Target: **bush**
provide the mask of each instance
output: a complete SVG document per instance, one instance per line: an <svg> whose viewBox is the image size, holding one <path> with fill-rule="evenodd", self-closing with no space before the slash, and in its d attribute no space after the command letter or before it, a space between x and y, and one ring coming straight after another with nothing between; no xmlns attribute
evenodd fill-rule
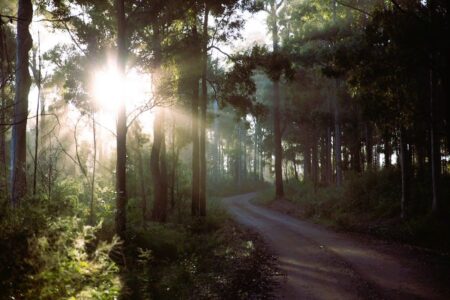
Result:
<svg viewBox="0 0 450 300"><path fill-rule="evenodd" d="M286 187L286 194L288 199L299 205L303 217L311 218L322 223L345 229L362 232L368 232L386 238L408 242L423 246L439 249L450 249L450 243L441 237L450 235L450 225L447 221L431 216L430 211L431 206L429 190L429 182L420 178L413 178L410 187L411 200L408 204L409 220L400 220L401 180L400 171L394 167L379 171L368 171L362 174L346 173L346 179L342 187L338 188L334 186L315 188L311 182L287 182ZM441 194L443 200L450 196L450 180L449 176L443 176L441 184ZM449 214L449 205L445 203L442 210Z"/></svg>
<svg viewBox="0 0 450 300"><path fill-rule="evenodd" d="M98 227L83 226L81 218L68 216L74 206L64 207L52 202L59 201L73 203L72 199L54 199L54 200L34 198L35 199L24 199L22 207L12 210L5 202L0 218L0 299L16 298L35 299L57 299L74 297L80 299L114 299L118 294L120 287L117 266L109 259L109 252L117 243L117 238L110 243L96 241L95 234Z"/></svg>
<svg viewBox="0 0 450 300"><path fill-rule="evenodd" d="M126 299L240 299L268 297L273 286L272 282L274 273L273 259L256 237L235 226L213 198L210 202L207 218L186 218L182 224L152 224L147 228L130 228L128 235L132 237L127 250L127 271L125 275L126 287L123 291L122 297Z"/></svg>

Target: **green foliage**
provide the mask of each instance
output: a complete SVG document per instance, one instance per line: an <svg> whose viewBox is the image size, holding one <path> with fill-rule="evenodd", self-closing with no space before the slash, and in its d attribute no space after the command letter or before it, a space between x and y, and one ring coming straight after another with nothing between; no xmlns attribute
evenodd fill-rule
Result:
<svg viewBox="0 0 450 300"><path fill-rule="evenodd" d="M221 197L227 197L240 194L248 193L263 189L265 189L270 185L266 182L258 179L251 178L251 175L249 175L250 178L245 179L237 186L235 179L231 178L223 178L219 183L213 183L209 184L208 189L208 194L212 196Z"/></svg>
<svg viewBox="0 0 450 300"><path fill-rule="evenodd" d="M49 199L38 197L24 201L24 206L18 209L12 210L5 204L1 211L0 222L0 298L8 298L12 297L30 299L63 299L73 297L70 299L115 299L121 287L118 275L118 269L114 262L109 258L109 252L119 243L115 237L110 243L97 240L96 235L100 225L95 227L83 226L83 220L79 217L74 217L79 188L75 183L61 182L55 189L55 194L61 197Z"/></svg>
<svg viewBox="0 0 450 300"><path fill-rule="evenodd" d="M222 208L216 204L214 209L209 211L209 216L205 219L190 219L180 224L152 224L147 228L131 228L129 234L132 238L126 251L128 259L128 271L125 275L126 287L123 291L122 297L129 299L238 299L270 297L270 293L273 287L273 281L272 277L275 273L273 259L260 241L253 235L237 227L229 221L227 216Z"/></svg>
<svg viewBox="0 0 450 300"><path fill-rule="evenodd" d="M32 287L25 294L27 298L38 295L40 299L68 298L73 299L117 299L121 286L118 275L118 267L109 259L109 254L118 243L118 239L114 238L111 243L99 242L92 251L87 251L95 242L95 232L99 227L83 226L79 218L59 218L50 223L44 234L28 240L30 257L27 261L37 273L29 276L29 283Z"/></svg>
<svg viewBox="0 0 450 300"><path fill-rule="evenodd" d="M410 191L413 196L409 204L410 210L410 218L406 220L400 220L400 190L401 186L399 170L394 168L389 168L381 171L368 171L362 175L348 174L349 177L341 188L332 186L326 187L316 187L309 181L303 183L289 182L286 186L286 195L289 200L299 205L302 216L332 226L349 230L374 234L381 237L448 251L450 247L450 243L441 237L450 234L450 224L445 220L434 217L430 214L431 204L425 201L428 197L428 183L422 179L414 181ZM447 189L441 193L444 198L449 196ZM445 177L441 185L445 186L444 182L448 182L449 178Z"/></svg>

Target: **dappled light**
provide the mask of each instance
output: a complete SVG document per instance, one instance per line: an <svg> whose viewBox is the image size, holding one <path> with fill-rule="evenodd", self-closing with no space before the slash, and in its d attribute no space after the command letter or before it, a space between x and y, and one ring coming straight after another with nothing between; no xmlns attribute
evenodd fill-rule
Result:
<svg viewBox="0 0 450 300"><path fill-rule="evenodd" d="M309 0L44 0L0 0L0 299L126 299L185 300L222 299L450 299L448 254L450 250L450 79L449 1Z"/></svg>

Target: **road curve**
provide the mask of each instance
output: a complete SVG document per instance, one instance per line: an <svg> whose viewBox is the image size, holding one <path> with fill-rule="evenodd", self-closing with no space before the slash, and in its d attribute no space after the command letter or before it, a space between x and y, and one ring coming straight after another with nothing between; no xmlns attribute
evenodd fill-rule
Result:
<svg viewBox="0 0 450 300"><path fill-rule="evenodd" d="M443 291L434 286L420 262L409 261L394 251L390 255L389 251L381 251L369 244L341 233L337 233L318 225L309 223L269 209L252 204L250 200L255 197L255 193L224 198L224 204L236 221L259 232L277 255L281 269L286 276L282 283L280 294L280 299L413 299L450 299L447 289Z"/></svg>

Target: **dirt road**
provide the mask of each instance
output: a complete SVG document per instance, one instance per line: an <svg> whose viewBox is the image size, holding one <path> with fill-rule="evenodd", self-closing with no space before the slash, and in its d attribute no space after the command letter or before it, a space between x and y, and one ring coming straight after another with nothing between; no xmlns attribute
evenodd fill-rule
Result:
<svg viewBox="0 0 450 300"><path fill-rule="evenodd" d="M253 229L261 234L278 257L281 270L287 275L282 284L280 294L281 299L450 299L449 288L436 286L436 282L424 264L406 253L402 253L401 247L387 244L379 241L369 241L341 233L337 233L318 225L296 219L287 215L249 203L256 194L252 193L223 199L224 203L236 221Z"/></svg>

